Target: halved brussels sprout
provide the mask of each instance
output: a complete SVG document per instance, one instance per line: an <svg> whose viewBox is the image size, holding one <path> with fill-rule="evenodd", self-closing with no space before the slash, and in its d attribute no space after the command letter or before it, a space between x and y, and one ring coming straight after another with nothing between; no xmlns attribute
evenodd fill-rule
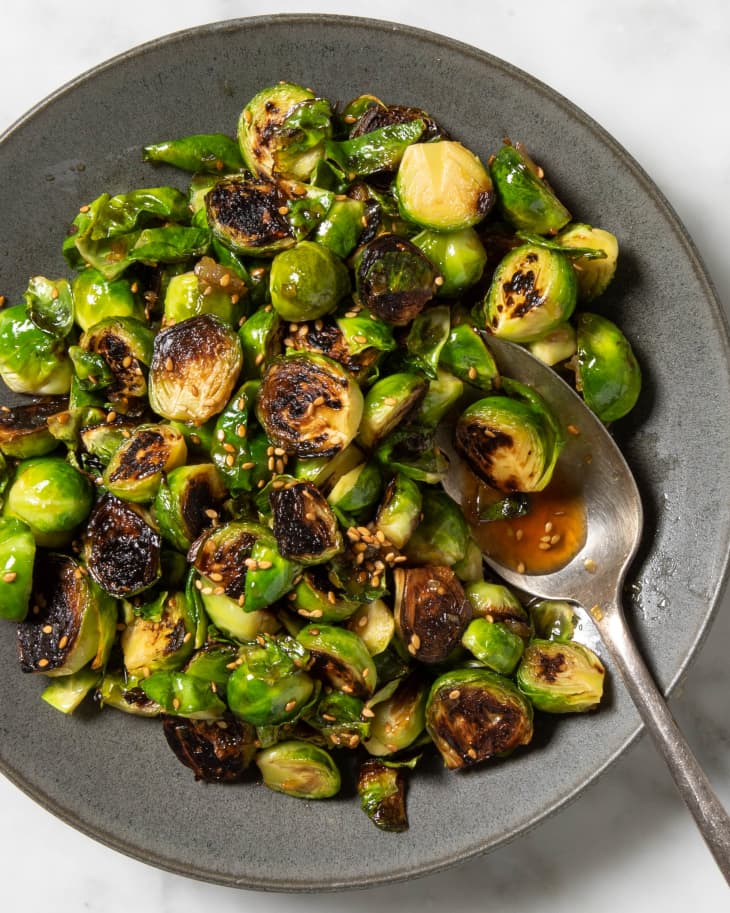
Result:
<svg viewBox="0 0 730 913"><path fill-rule="evenodd" d="M74 305L71 287L66 278L51 280L43 276L35 276L30 279L24 295L28 315L38 328L44 330L59 339L65 339L73 328Z"/></svg>
<svg viewBox="0 0 730 913"><path fill-rule="evenodd" d="M314 320L334 311L338 303L350 290L349 272L343 261L326 247L315 242L304 240L291 249L277 253L272 263L270 281L271 304L282 318L289 321L301 321Z"/></svg>
<svg viewBox="0 0 730 913"><path fill-rule="evenodd" d="M455 231L436 231L428 228L412 238L412 242L423 251L436 267L443 280L437 291L439 297L455 297L478 282L483 274L487 261L487 253L476 231L471 226Z"/></svg>
<svg viewBox="0 0 730 913"><path fill-rule="evenodd" d="M152 671L167 671L181 668L193 653L196 620L189 607L184 593L164 591L150 603L134 608L129 604L125 605L124 622L125 626L119 638L126 670L133 676L147 676Z"/></svg>
<svg viewBox="0 0 730 913"><path fill-rule="evenodd" d="M574 311L577 299L577 283L575 271L570 261L564 254L547 247L530 244L523 244L509 252L501 261L494 273L491 284L483 303L485 325L488 331L497 336L518 343L533 342L568 320Z"/></svg>
<svg viewBox="0 0 730 913"><path fill-rule="evenodd" d="M440 138L448 138L445 130L427 112L414 106L388 105L373 96L364 95L353 101L343 110L342 115L346 123L353 123L350 133L351 137L361 136L386 126L422 121L424 125L424 141Z"/></svg>
<svg viewBox="0 0 730 913"><path fill-rule="evenodd" d="M5 308L0 311L0 376L8 388L15 392L36 395L60 395L68 393L72 375L72 364L67 355L64 341L38 328L27 314L25 304Z"/></svg>
<svg viewBox="0 0 730 913"><path fill-rule="evenodd" d="M311 653L313 674L321 677L335 688L356 697L367 698L374 692L376 683L376 670L371 657L363 641L354 633L346 629L322 624L311 624L298 631L297 640Z"/></svg>
<svg viewBox="0 0 730 913"><path fill-rule="evenodd" d="M33 582L33 572L36 549L35 539L29 525L15 518L7 516L0 516L0 618L16 621L24 620L28 612Z"/></svg>
<svg viewBox="0 0 730 913"><path fill-rule="evenodd" d="M498 622L503 624L525 641L529 640L533 633L529 615L516 596L504 585L480 580L470 583L465 589L465 594L471 603L474 616L484 618L489 622Z"/></svg>
<svg viewBox="0 0 730 913"><path fill-rule="evenodd" d="M517 682L521 690L538 710L551 713L573 713L591 710L599 704L602 697L605 669L599 658L586 646L573 642L566 643L535 638L527 646L516 672Z"/></svg>
<svg viewBox="0 0 730 913"><path fill-rule="evenodd" d="M395 622L393 613L382 599L376 599L360 606L349 618L346 624L347 628L357 634L364 643L371 656L376 656L386 650L391 643L395 632Z"/></svg>
<svg viewBox="0 0 730 913"><path fill-rule="evenodd" d="M422 499L421 520L403 549L412 564L445 565L450 567L464 558L470 537L469 528L459 505L443 490L430 488L423 488Z"/></svg>
<svg viewBox="0 0 730 913"><path fill-rule="evenodd" d="M374 383L365 396L363 413L358 434L358 442L367 449L373 449L415 408L425 395L428 387L428 382L422 374L411 372L398 372L387 375Z"/></svg>
<svg viewBox="0 0 730 913"><path fill-rule="evenodd" d="M425 726L425 712L429 691L429 683L417 673L413 673L397 683L394 690L383 700L378 700L379 691L368 704L368 708L372 713L370 735L364 742L364 747L372 756L384 756L398 752L412 745L421 734ZM391 691L390 685L384 690Z"/></svg>
<svg viewBox="0 0 730 913"><path fill-rule="evenodd" d="M265 785L271 789L297 798L314 799L327 798L338 794L341 784L340 773L334 761L327 751L308 742L292 739L280 742L257 753L255 761L261 773Z"/></svg>
<svg viewBox="0 0 730 913"><path fill-rule="evenodd" d="M536 340L528 344L529 351L546 364L552 366L569 359L577 352L576 331L570 323L563 323L553 330Z"/></svg>
<svg viewBox="0 0 730 913"><path fill-rule="evenodd" d="M298 180L307 180L324 153L325 142L332 134L330 102L323 98L318 98L309 90L293 83L282 82L258 92L244 107L238 120L238 139L242 157L250 170L265 177L277 175Z"/></svg>
<svg viewBox="0 0 730 913"><path fill-rule="evenodd" d="M382 476L379 465L374 461L367 461L360 464L340 477L332 487L327 499L339 521L346 527L356 526L368 519L380 497L382 490Z"/></svg>
<svg viewBox="0 0 730 913"><path fill-rule="evenodd" d="M455 447L476 474L494 488L504 492L526 492L542 490L550 481L556 461L564 442L557 429L557 424L543 401L500 396L490 396L478 401L466 409L458 419L455 432Z"/></svg>
<svg viewBox="0 0 730 913"><path fill-rule="evenodd" d="M162 534L170 543L183 552L187 552L195 540L221 516L223 505L228 493L216 467L208 462L183 466L174 469L163 478L155 499L155 514Z"/></svg>
<svg viewBox="0 0 730 913"><path fill-rule="evenodd" d="M113 634L116 622L116 603L99 590L77 561L68 556L50 552L41 563L36 562L31 600L33 608L29 616L17 627L18 649L21 667L24 672L40 672L51 676L73 674L91 662L93 670L101 668L106 661L110 645L109 630Z"/></svg>
<svg viewBox="0 0 730 913"><path fill-rule="evenodd" d="M119 448L131 435L136 426L133 422L118 419L113 422L100 421L96 424L82 426L79 431L79 437L81 445L86 452L96 458L99 464L106 466Z"/></svg>
<svg viewBox="0 0 730 913"><path fill-rule="evenodd" d="M326 624L339 622L352 616L360 604L348 598L332 583L325 567L311 567L304 572L289 596L288 607L303 618L316 620Z"/></svg>
<svg viewBox="0 0 730 913"><path fill-rule="evenodd" d="M228 681L226 693L228 705L236 717L256 726L277 726L297 720L309 704L315 690L315 684L311 676L305 671L309 658L307 651L297 641L284 637L276 639L260 635L255 643L244 645L240 648L235 668Z"/></svg>
<svg viewBox="0 0 730 913"><path fill-rule="evenodd" d="M118 412L125 414L138 415L146 408L147 380L146 373L152 357L154 335L151 329L140 321L130 317L109 317L101 320L92 326L82 335L79 344L82 351L100 357L99 367L93 369L96 374L100 369L108 373L108 387L105 394Z"/></svg>
<svg viewBox="0 0 730 913"><path fill-rule="evenodd" d="M144 503L154 499L165 474L183 465L187 458L187 449L183 435L171 426L163 424L144 424L137 427L113 455L103 474L104 485L111 494L124 500Z"/></svg>
<svg viewBox="0 0 730 913"><path fill-rule="evenodd" d="M68 398L60 397L48 397L33 403L15 406L11 408L0 410L0 451L6 456L22 459L46 455L56 448L58 441L49 430L49 419L64 414L68 417Z"/></svg>
<svg viewBox="0 0 730 913"><path fill-rule="evenodd" d="M369 734L370 724L368 719L362 716L364 705L362 699L337 691L323 692L318 700L314 712L307 714L306 722L326 739L328 746L336 748L354 748Z"/></svg>
<svg viewBox="0 0 730 913"><path fill-rule="evenodd" d="M273 531L282 555L302 565L319 564L327 561L343 549L343 542L336 518L327 500L311 482L291 480L279 487L275 481L269 499L273 520Z"/></svg>
<svg viewBox="0 0 730 913"><path fill-rule="evenodd" d="M470 622L462 637L462 644L482 663L496 672L509 676L515 669L522 655L524 648L524 642L520 636L512 632L506 625L499 622L491 622L483 617L477 617Z"/></svg>
<svg viewBox="0 0 730 913"><path fill-rule="evenodd" d="M209 257L202 257L194 269L171 277L165 290L163 324L170 325L200 314L212 314L230 325L237 325L241 315L240 299L247 291L245 283L231 270L223 268ZM218 284L222 278L225 283L224 287Z"/></svg>
<svg viewBox="0 0 730 913"><path fill-rule="evenodd" d="M529 611L533 624L536 638L564 642L572 640L578 621L574 605L566 601L544 599L531 602L529 606Z"/></svg>
<svg viewBox="0 0 730 913"><path fill-rule="evenodd" d="M125 713L136 716L149 717L158 717L162 710L159 704L147 696L140 686L140 679L131 677L121 672L114 672L106 671L97 690L96 697L101 707L111 707Z"/></svg>
<svg viewBox="0 0 730 913"><path fill-rule="evenodd" d="M237 334L220 319L206 314L190 318L160 331L155 338L149 377L149 392L150 404L156 413L170 420L187 421L202 424L223 410L230 397L237 382L242 365L242 350Z"/></svg>
<svg viewBox="0 0 730 913"><path fill-rule="evenodd" d="M579 315L577 329L577 364L576 385L590 409L604 422L614 421L626 415L635 405L640 394L642 381L641 370L630 343L620 329L611 321L597 314L583 312Z"/></svg>
<svg viewBox="0 0 730 913"><path fill-rule="evenodd" d="M410 655L423 663L438 663L444 661L460 643L463 634L472 616L472 608L464 593L463 587L450 568L443 566L425 566L416 568L395 568L394 573L395 594L394 599L394 613L397 633Z"/></svg>
<svg viewBox="0 0 730 913"><path fill-rule="evenodd" d="M350 374L336 362L324 356L311 353L294 353L286 357L274 360L266 371L261 386L257 408L258 418L272 443L286 452L300 457L333 456L346 447L354 438L359 427L363 409L363 398L359 387Z"/></svg>
<svg viewBox="0 0 730 913"><path fill-rule="evenodd" d="M145 310L141 298L132 291L130 282L125 279L108 280L96 269L88 268L81 271L73 280L74 319L83 332L100 322L112 318L132 318L141 322L145 320Z"/></svg>
<svg viewBox="0 0 730 913"><path fill-rule="evenodd" d="M45 456L23 461L19 465L6 495L4 514L24 521L32 531L38 545L54 548L69 543L76 529L86 518L92 506L92 487L87 477L61 457Z"/></svg>
<svg viewBox="0 0 730 913"><path fill-rule="evenodd" d="M101 672L89 667L83 667L79 671L54 678L41 694L41 698L58 711L67 714L73 713L92 690L96 688L102 677Z"/></svg>
<svg viewBox="0 0 730 913"><path fill-rule="evenodd" d="M440 231L455 231L474 226L486 216L494 203L495 195L491 177L476 155L456 141L442 140L437 142L413 144L406 149L398 170L395 187L400 210L404 217L422 226Z"/></svg>
<svg viewBox="0 0 730 913"><path fill-rule="evenodd" d="M401 161L405 150L412 144L417 143L423 136L425 124L419 117L405 122L388 124L338 142L329 142L326 147L327 155L327 163L343 181L352 182L357 176L376 175L395 170Z"/></svg>
<svg viewBox="0 0 730 913"><path fill-rule="evenodd" d="M590 302L603 293L611 282L616 271L619 250L617 237L607 230L593 227L584 223L570 224L561 231L555 240L563 246L569 248L587 248L602 252L606 256L589 258L584 256L573 260L573 266L577 273L578 299L583 302Z"/></svg>
<svg viewBox="0 0 730 913"><path fill-rule="evenodd" d="M240 781L253 759L256 751L256 736L254 727L227 714L220 720L193 720L180 717L164 715L162 720L165 737L170 747L181 762L192 770L196 780L213 783Z"/></svg>
<svg viewBox="0 0 730 913"><path fill-rule="evenodd" d="M516 228L541 234L553 234L562 228L570 221L571 215L546 182L542 172L519 145L505 143L489 163L502 214L507 221Z"/></svg>
<svg viewBox="0 0 730 913"><path fill-rule="evenodd" d="M374 758L370 758L361 763L358 773L357 789L360 799L361 807L376 826L385 831L401 832L409 829L405 806L405 775L402 769L390 766Z"/></svg>
<svg viewBox="0 0 730 913"><path fill-rule="evenodd" d="M420 249L405 238L392 234L382 234L359 249L355 265L356 291L359 301L379 318L396 326L405 326L416 317L436 293L438 273L431 262Z"/></svg>
<svg viewBox="0 0 730 913"><path fill-rule="evenodd" d="M123 597L132 596L149 588L159 579L161 572L161 538L148 514L141 506L123 501L110 494L105 494L92 510L84 531L83 542L85 563L92 577L104 591L114 596Z"/></svg>
<svg viewBox="0 0 730 913"><path fill-rule="evenodd" d="M531 704L520 692L510 679L483 668L465 668L446 672L434 681L430 692L426 712L426 727L449 769L468 767L492 757L503 757L518 747L530 743L533 733L533 713Z"/></svg>
<svg viewBox="0 0 730 913"><path fill-rule="evenodd" d="M389 481L375 519L375 529L380 531L396 548L402 549L407 543L420 522L422 505L422 495L417 483L406 475L399 472Z"/></svg>
<svg viewBox="0 0 730 913"><path fill-rule="evenodd" d="M237 253L253 256L267 256L295 245L296 239L295 232L288 216L290 204L293 198L283 183L272 180L252 180L241 177L232 177L215 184L205 197L208 223L215 237L224 245Z"/></svg>
<svg viewBox="0 0 730 913"><path fill-rule="evenodd" d="M435 429L461 400L464 392L464 383L453 374L439 368L436 373L436 377L429 381L426 394L409 420L420 426Z"/></svg>

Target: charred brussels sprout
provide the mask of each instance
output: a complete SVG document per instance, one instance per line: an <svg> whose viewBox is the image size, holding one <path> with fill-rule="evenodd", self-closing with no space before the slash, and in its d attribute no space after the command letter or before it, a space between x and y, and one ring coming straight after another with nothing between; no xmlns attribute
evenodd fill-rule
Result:
<svg viewBox="0 0 730 913"><path fill-rule="evenodd" d="M403 237L389 234L379 236L359 250L355 267L356 291L361 303L381 319L396 326L403 326L411 322L433 297L438 287L436 281L438 277L436 269L420 249Z"/></svg>
<svg viewBox="0 0 730 913"><path fill-rule="evenodd" d="M344 263L327 248L315 242L304 240L295 247L277 254L273 260L270 279L271 303L283 319L291 321L313 320L334 311L338 303L350 290L349 274Z"/></svg>
<svg viewBox="0 0 730 913"><path fill-rule="evenodd" d="M15 518L6 516L0 516L0 617L14 621L22 621L27 615L33 579L33 571L36 549L35 539L29 525Z"/></svg>
<svg viewBox="0 0 730 913"><path fill-rule="evenodd" d="M341 783L340 773L334 761L327 751L308 742L294 739L280 742L257 753L255 761L261 773L264 784L271 789L299 798L312 799L323 799L336 795L339 791Z"/></svg>
<svg viewBox="0 0 730 913"><path fill-rule="evenodd" d="M313 663L312 668L315 675L323 678L336 689L356 697L367 698L373 693L376 683L376 671L371 657L362 640L354 633L343 628L319 624L311 624L301 629L297 636L298 640L311 655Z"/></svg>
<svg viewBox="0 0 730 913"><path fill-rule="evenodd" d="M187 449L183 435L168 424L144 424L137 427L132 435L126 439L112 457L103 474L104 484L110 493L127 501L148 502L154 499L165 474L184 464L187 457Z"/></svg>
<svg viewBox="0 0 730 913"><path fill-rule="evenodd" d="M238 142L245 163L252 172L268 177L276 175L306 181L324 154L325 142L331 135L331 107L326 99L318 98L309 90L293 83L280 83L272 87L261 90L244 107L238 120Z"/></svg>
<svg viewBox="0 0 730 913"><path fill-rule="evenodd" d="M309 703L314 691L314 681L305 670L309 657L306 650L296 641L283 637L276 640L261 635L258 642L242 646L236 661L237 665L227 683L227 702L235 716L256 726L275 726L297 720Z"/></svg>
<svg viewBox="0 0 730 913"><path fill-rule="evenodd" d="M438 142L413 144L405 150L396 179L396 192L400 209L404 217L422 226L440 231L454 231L474 226L486 216L494 202L494 189L490 175L474 153L456 141L444 140Z"/></svg>
<svg viewBox="0 0 730 913"><path fill-rule="evenodd" d="M198 536L213 524L213 515L220 516L224 502L227 497L227 490L215 466L209 463L203 463L177 467L167 474L162 480L155 499L155 514L162 534L173 546L186 553Z"/></svg>
<svg viewBox="0 0 730 913"><path fill-rule="evenodd" d="M373 823L382 830L400 832L409 829L405 806L405 775L402 769L387 765L372 757L362 763L358 772L357 789L362 808Z"/></svg>
<svg viewBox="0 0 730 913"><path fill-rule="evenodd" d="M179 760L193 771L196 780L207 782L234 782L240 780L251 763L256 752L255 739L255 728L228 715L221 721L193 720L165 715L163 719L163 731L168 744Z"/></svg>
<svg viewBox="0 0 730 913"><path fill-rule="evenodd" d="M55 548L69 543L76 529L86 518L92 506L92 489L88 478L60 457L47 456L24 461L19 466L7 492L4 510L6 516L16 517L28 525L40 546Z"/></svg>
<svg viewBox="0 0 730 913"><path fill-rule="evenodd" d="M599 704L602 696L605 670L600 660L590 649L579 643L543 640L535 638L526 648L517 671L517 682L521 690L529 699L536 709L551 713L575 713L590 710Z"/></svg>
<svg viewBox="0 0 730 913"><path fill-rule="evenodd" d="M97 357L97 365L91 363L89 382L93 382L94 376L104 372L108 377L99 379L99 385L107 387L106 394L109 400L120 413L138 415L146 405L147 385L146 373L152 358L154 333L145 324L133 318L113 317L101 320L88 329L82 336L79 342L80 349L84 352ZM79 376L79 363L77 359L76 369ZM69 351L74 352L74 347Z"/></svg>
<svg viewBox="0 0 730 913"><path fill-rule="evenodd" d="M469 584L465 589L465 593L472 606L474 616L484 618L489 622L498 622L503 624L520 637L525 642L529 640L533 633L528 613L514 594L505 585L480 580Z"/></svg>
<svg viewBox="0 0 730 913"><path fill-rule="evenodd" d="M504 257L496 269L488 292L484 301L484 317L487 330L498 337L521 343L533 342L565 322L574 313L577 297L577 284L575 270L566 256L553 249L525 243L514 249Z"/></svg>
<svg viewBox="0 0 730 913"><path fill-rule="evenodd" d="M253 256L269 256L296 244L296 234L288 215L290 205L293 199L282 182L262 180L251 180L235 177L218 182L207 194L205 200L208 222L215 238L235 253Z"/></svg>
<svg viewBox="0 0 730 913"><path fill-rule="evenodd" d="M452 566L464 558L470 536L467 522L458 504L442 490L427 488L422 493L421 520L403 549L411 563Z"/></svg>
<svg viewBox="0 0 730 913"><path fill-rule="evenodd" d="M263 378L257 406L258 417L270 440L286 452L301 457L333 456L342 450L353 440L359 427L363 408L362 393L351 375L336 362L324 356L307 353L296 353L273 361Z"/></svg>
<svg viewBox="0 0 730 913"><path fill-rule="evenodd" d="M518 747L530 743L533 733L533 713L531 704L520 692L510 679L482 668L466 668L443 673L432 685L426 709L426 727L449 770L468 767L493 757L504 757Z"/></svg>
<svg viewBox="0 0 730 913"><path fill-rule="evenodd" d="M222 411L229 399L238 380L242 365L241 347L237 334L222 321L210 315L199 315L164 329L155 338L149 380L149 396L152 409L164 418L201 424Z"/></svg>
<svg viewBox="0 0 730 913"><path fill-rule="evenodd" d="M420 521L422 505L422 494L416 482L402 473L397 473L389 482L376 515L375 526L396 548L402 549L410 539Z"/></svg>
<svg viewBox="0 0 730 913"><path fill-rule="evenodd" d="M565 226L570 220L570 212L565 208L545 181L541 171L519 146L505 144L493 158L490 167L502 214L510 224L519 229L540 234L553 234Z"/></svg>
<svg viewBox="0 0 730 913"><path fill-rule="evenodd" d="M337 520L327 501L316 486L309 482L292 480L280 487L274 487L269 498L273 519L273 529L281 554L285 557L304 565L324 563L343 549L342 537L337 524Z"/></svg>
<svg viewBox="0 0 730 913"><path fill-rule="evenodd" d="M125 279L108 280L97 270L88 267L77 275L73 283L74 319L83 332L100 322L112 318L132 318L141 322L145 320L145 310L140 298L132 291L130 283Z"/></svg>
<svg viewBox="0 0 730 913"><path fill-rule="evenodd" d="M367 449L373 449L416 407L426 394L428 383L425 377L414 372L399 372L385 376L377 381L368 391L365 397L363 413L358 434L358 442Z"/></svg>
<svg viewBox="0 0 730 913"><path fill-rule="evenodd" d="M49 420L62 415L68 416L68 399L64 397L48 397L33 403L16 406L0 411L0 451L6 456L22 459L46 455L55 449L58 442L49 429Z"/></svg>
<svg viewBox="0 0 730 913"><path fill-rule="evenodd" d="M447 659L460 642L465 629L472 617L472 608L464 593L462 586L450 568L441 566L426 566L417 568L396 568L394 572L395 593L394 610L397 634L412 657L424 663L438 663Z"/></svg>
<svg viewBox="0 0 730 913"><path fill-rule="evenodd" d="M49 552L42 564L37 564L34 575L32 597L33 611L27 620L18 625L18 651L23 672L40 672L51 676L73 674L91 662L93 669L101 668L106 660L116 624L116 606L114 601L100 591L75 560L64 555Z"/></svg>
<svg viewBox="0 0 730 913"><path fill-rule="evenodd" d="M347 317L329 318L299 327L296 333L292 332L283 340L287 348L304 351L318 352L337 361L360 381L367 381L375 370L384 353L392 350L396 347L391 326L371 315L359 315Z"/></svg>
<svg viewBox="0 0 730 913"><path fill-rule="evenodd" d="M388 684L382 691L391 693L382 700L378 700L379 691L367 705L373 715L371 719L370 734L364 745L369 754L376 756L383 756L395 753L411 746L421 734L425 726L425 711L429 690L427 682L417 673L413 673L396 683L394 691Z"/></svg>
<svg viewBox="0 0 730 913"><path fill-rule="evenodd" d="M448 458L441 448L437 446L434 440L434 429L422 426L410 425L397 429L391 433L375 451L375 456L384 468L400 473L418 482L433 484L443 481L448 472L449 466Z"/></svg>
<svg viewBox="0 0 730 913"><path fill-rule="evenodd" d="M604 422L610 422L625 416L636 405L641 389L641 370L630 343L620 329L611 321L597 314L583 313L578 317L577 336L577 386L589 408Z"/></svg>
<svg viewBox="0 0 730 913"><path fill-rule="evenodd" d="M0 310L0 376L8 388L14 392L38 395L56 395L68 393L72 374L72 365L66 353L64 341L41 329L27 316L25 304Z"/></svg>
<svg viewBox="0 0 730 913"><path fill-rule="evenodd" d="M339 622L352 616L359 604L345 596L333 583L324 567L313 567L305 570L289 596L289 608L305 619L315 619L326 624Z"/></svg>
<svg viewBox="0 0 730 913"><path fill-rule="evenodd" d="M161 538L145 510L140 506L123 501L107 493L97 503L90 514L83 536L85 562L90 574L104 591L114 596L123 597L132 596L149 588L157 581L161 573Z"/></svg>
<svg viewBox="0 0 730 913"><path fill-rule="evenodd" d="M521 658L524 648L524 642L518 634L513 633L508 626L500 622L491 622L482 617L472 619L462 638L462 643L478 660L491 669L504 675L511 675Z"/></svg>
<svg viewBox="0 0 730 913"><path fill-rule="evenodd" d="M195 620L183 592L171 593L164 592L153 602L134 608L128 603L125 608L125 626L120 639L125 668L133 676L146 676L152 671L163 671L179 669L191 657L194 647Z"/></svg>

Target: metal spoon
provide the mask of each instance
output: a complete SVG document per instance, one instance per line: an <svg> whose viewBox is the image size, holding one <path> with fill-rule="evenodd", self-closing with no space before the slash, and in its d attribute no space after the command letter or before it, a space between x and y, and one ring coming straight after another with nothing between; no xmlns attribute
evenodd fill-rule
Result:
<svg viewBox="0 0 730 913"><path fill-rule="evenodd" d="M571 600L588 610L645 724L668 765L680 793L726 880L730 883L730 819L678 727L639 652L626 623L622 605L622 585L627 570L637 550L644 522L640 494L630 469L610 434L575 392L557 374L521 347L492 337L488 342L501 372L537 390L565 424L579 433L571 434L559 461L571 476L582 479L581 491L588 521L585 545L565 566L555 572L539 575L518 573L486 556L486 560L508 584L540 598ZM462 489L457 474L447 484L453 497L459 498Z"/></svg>

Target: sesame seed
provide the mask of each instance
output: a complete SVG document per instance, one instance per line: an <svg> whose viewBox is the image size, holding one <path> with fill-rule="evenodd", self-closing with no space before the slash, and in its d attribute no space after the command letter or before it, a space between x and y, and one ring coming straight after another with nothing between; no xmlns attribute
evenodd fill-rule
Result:
<svg viewBox="0 0 730 913"><path fill-rule="evenodd" d="M213 592L213 588L209 586L205 586L201 589L201 593L204 595L211 595Z"/></svg>
<svg viewBox="0 0 730 913"><path fill-rule="evenodd" d="M477 753L475 749L474 748L470 748L467 752L468 756L472 759L476 759L477 757Z"/></svg>
<svg viewBox="0 0 730 913"><path fill-rule="evenodd" d="M285 706L285 711L289 712L293 710L296 706L296 700L290 700Z"/></svg>
<svg viewBox="0 0 730 913"><path fill-rule="evenodd" d="M545 542L542 541L538 543L538 547L541 551L545 551L550 550L551 546L549 541Z"/></svg>
<svg viewBox="0 0 730 913"><path fill-rule="evenodd" d="M222 582L223 578L222 574L216 571L214 571L208 575L211 580L215 582Z"/></svg>
<svg viewBox="0 0 730 913"><path fill-rule="evenodd" d="M597 565L595 561L589 558L584 561L584 567L586 571L590 573L594 573L597 569Z"/></svg>
<svg viewBox="0 0 730 913"><path fill-rule="evenodd" d="M3 576L3 581L7 583L11 583L15 581L17 577L17 572L9 571L11 572L6 572Z"/></svg>
<svg viewBox="0 0 730 913"><path fill-rule="evenodd" d="M561 535L559 534L555 534L551 537L550 541L551 545L554 545L561 541Z"/></svg>
<svg viewBox="0 0 730 913"><path fill-rule="evenodd" d="M213 590L213 594L216 595L223 595L225 592L225 588L222 586L218 586Z"/></svg>
<svg viewBox="0 0 730 913"><path fill-rule="evenodd" d="M228 467L233 467L235 460L233 455L232 454L228 454L225 459L225 462Z"/></svg>
<svg viewBox="0 0 730 913"><path fill-rule="evenodd" d="M47 658L43 657L43 658L39 659L38 664L39 667L44 668L48 666L49 665L49 661Z"/></svg>
<svg viewBox="0 0 730 913"><path fill-rule="evenodd" d="M524 530L522 529L517 529L515 532L515 538L517 541L521 541L524 535Z"/></svg>
<svg viewBox="0 0 730 913"><path fill-rule="evenodd" d="M249 470L254 469L256 464L252 461L247 461L249 462L246 462L241 465L241 469L248 471Z"/></svg>
<svg viewBox="0 0 730 913"><path fill-rule="evenodd" d="M223 443L223 450L227 452L228 453L234 453L236 452L236 448L232 444L225 442L227 443Z"/></svg>
<svg viewBox="0 0 730 913"><path fill-rule="evenodd" d="M60 639L58 643L58 648L62 650L65 649L65 648L68 644L69 639L67 635L63 635Z"/></svg>
<svg viewBox="0 0 730 913"><path fill-rule="evenodd" d="M421 639L415 632L411 637L410 642L417 651L421 645Z"/></svg>
<svg viewBox="0 0 730 913"><path fill-rule="evenodd" d="M254 361L256 366L260 366L261 364L264 360L264 353L258 353L256 356Z"/></svg>
<svg viewBox="0 0 730 913"><path fill-rule="evenodd" d="M231 276L229 273L225 273L220 279L219 283L220 287L225 288L230 284L231 280Z"/></svg>
<svg viewBox="0 0 730 913"><path fill-rule="evenodd" d="M287 215L288 211L288 207L286 206L282 206L278 208L278 213L281 215Z"/></svg>
<svg viewBox="0 0 730 913"><path fill-rule="evenodd" d="M51 634L53 631L53 627L49 624L45 624L42 628L43 633L47 634Z"/></svg>
<svg viewBox="0 0 730 913"><path fill-rule="evenodd" d="M413 643L409 643L407 646L407 650L411 655L415 656L417 651L416 652L416 648L411 644Z"/></svg>
<svg viewBox="0 0 730 913"><path fill-rule="evenodd" d="M471 366L468 370L468 376L470 380L474 380L477 378L478 374L477 369L473 366Z"/></svg>
<svg viewBox="0 0 730 913"><path fill-rule="evenodd" d="M396 397L387 396L389 397L385 397L383 401L385 405L393 406L397 405L398 401Z"/></svg>
<svg viewBox="0 0 730 913"><path fill-rule="evenodd" d="M192 638L192 633L187 631L183 638L183 643L188 643Z"/></svg>
<svg viewBox="0 0 730 913"><path fill-rule="evenodd" d="M245 424L239 424L236 428L236 435L241 438L245 438L247 434L247 429Z"/></svg>
<svg viewBox="0 0 730 913"><path fill-rule="evenodd" d="M217 519L218 517L218 512L215 510L211 508L205 510L205 515L210 519Z"/></svg>
<svg viewBox="0 0 730 913"><path fill-rule="evenodd" d="M262 560L258 562L258 568L262 570L266 570L271 568L273 566L273 562L268 560Z"/></svg>
<svg viewBox="0 0 730 913"><path fill-rule="evenodd" d="M90 210L90 206L86 204L80 207L79 210L80 213L88 213Z"/></svg>
<svg viewBox="0 0 730 913"><path fill-rule="evenodd" d="M173 371L174 365L172 358L168 356L165 361L164 366L166 371L170 372Z"/></svg>
<svg viewBox="0 0 730 913"><path fill-rule="evenodd" d="M516 569L519 574L524 574L526 570L526 566L523 562L519 562Z"/></svg>

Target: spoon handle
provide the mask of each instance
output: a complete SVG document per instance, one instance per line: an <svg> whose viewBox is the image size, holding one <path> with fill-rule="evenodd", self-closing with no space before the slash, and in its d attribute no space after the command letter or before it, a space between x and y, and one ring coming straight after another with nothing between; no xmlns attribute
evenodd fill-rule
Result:
<svg viewBox="0 0 730 913"><path fill-rule="evenodd" d="M730 817L723 807L689 745L679 729L665 701L646 666L626 625L621 605L617 603L598 623L603 639L620 671L628 691L669 768L681 796L692 814L699 829L726 880L730 885Z"/></svg>

